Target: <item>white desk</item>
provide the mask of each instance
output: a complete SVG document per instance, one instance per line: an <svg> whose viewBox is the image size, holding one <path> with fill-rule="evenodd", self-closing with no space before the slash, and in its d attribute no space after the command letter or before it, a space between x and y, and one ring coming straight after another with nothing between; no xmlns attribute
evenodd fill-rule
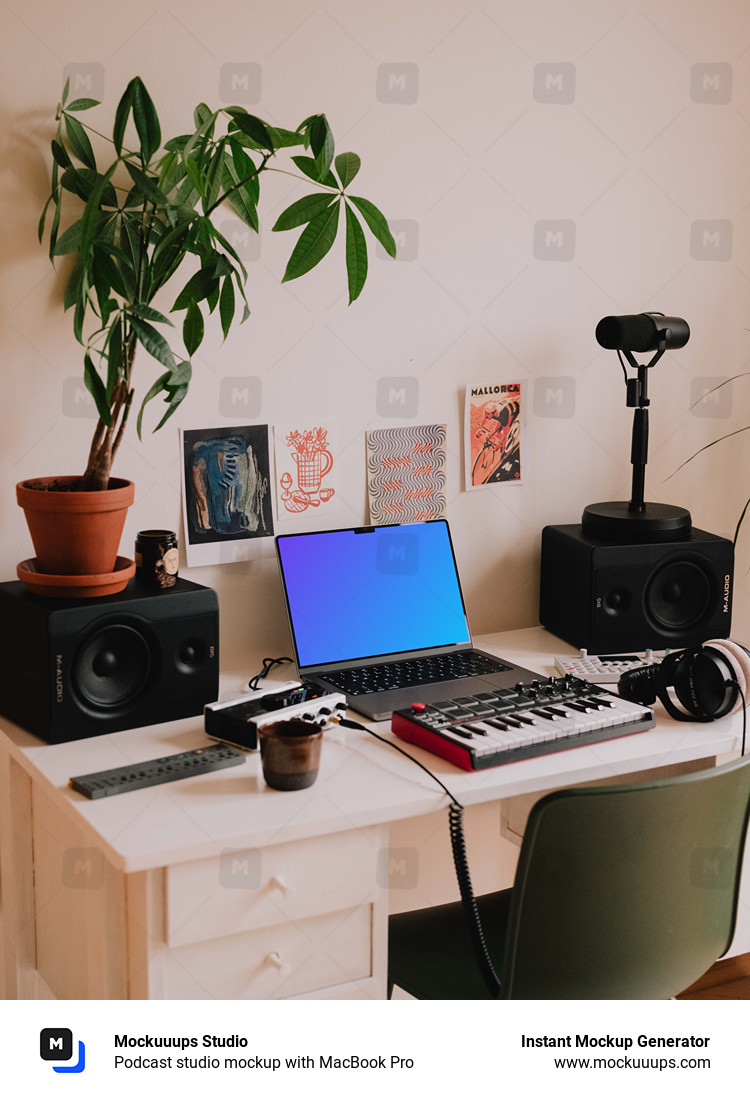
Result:
<svg viewBox="0 0 750 1100"><path fill-rule="evenodd" d="M69 776L162 756L206 744L201 717L52 746L5 722L0 738L0 854L6 997L117 998L377 998L385 995L389 825L408 830L447 806L446 796L420 769L362 732L338 729L326 733L320 775L314 787L296 793L266 789L255 752L239 767L99 801L90 801L67 788ZM475 773L462 772L433 755L413 749L468 807L502 803L547 789L713 758L739 749L740 719L726 719L708 725L675 723L660 712L655 730ZM552 673L552 655L571 650L540 628L476 638L478 645L545 675ZM241 675L223 677L222 696L238 695L251 662Z"/></svg>

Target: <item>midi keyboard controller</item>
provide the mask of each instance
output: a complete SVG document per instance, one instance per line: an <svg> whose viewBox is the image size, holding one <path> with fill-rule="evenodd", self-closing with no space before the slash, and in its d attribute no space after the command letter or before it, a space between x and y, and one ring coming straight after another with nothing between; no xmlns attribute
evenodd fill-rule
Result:
<svg viewBox="0 0 750 1100"><path fill-rule="evenodd" d="M655 720L651 708L623 699L601 687L568 675L517 683L515 687L452 698L436 703L414 703L410 708L393 712L391 729L400 738L430 751L467 770L477 770L599 742L643 731L654 726Z"/></svg>

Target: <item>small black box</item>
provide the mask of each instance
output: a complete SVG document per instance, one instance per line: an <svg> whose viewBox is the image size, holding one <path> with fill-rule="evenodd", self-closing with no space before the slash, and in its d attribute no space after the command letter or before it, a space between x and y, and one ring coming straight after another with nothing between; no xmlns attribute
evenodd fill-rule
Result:
<svg viewBox="0 0 750 1100"><path fill-rule="evenodd" d="M213 590L178 577L175 587L154 593L131 581L121 594L93 599L56 599L30 594L20 582L0 583L0 713L49 742L63 742L200 714L205 704L217 699L219 675L218 600Z"/></svg>
<svg viewBox="0 0 750 1100"><path fill-rule="evenodd" d="M540 601L540 622L557 636L596 655L692 646L712 638L724 638L730 635L734 552L731 540L693 528L688 536L673 541L618 543L586 534L580 524L545 526L542 536Z"/></svg>

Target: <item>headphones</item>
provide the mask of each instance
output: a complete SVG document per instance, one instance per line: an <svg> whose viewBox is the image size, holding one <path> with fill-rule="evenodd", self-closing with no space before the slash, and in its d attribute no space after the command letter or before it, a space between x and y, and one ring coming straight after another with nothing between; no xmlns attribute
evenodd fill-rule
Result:
<svg viewBox="0 0 750 1100"><path fill-rule="evenodd" d="M668 654L660 663L631 670L621 676L618 685L620 697L649 706L659 699L670 716L676 720L709 722L742 709L750 703L750 652L743 646L728 639L709 641L699 646ZM685 709L678 709L677 702Z"/></svg>

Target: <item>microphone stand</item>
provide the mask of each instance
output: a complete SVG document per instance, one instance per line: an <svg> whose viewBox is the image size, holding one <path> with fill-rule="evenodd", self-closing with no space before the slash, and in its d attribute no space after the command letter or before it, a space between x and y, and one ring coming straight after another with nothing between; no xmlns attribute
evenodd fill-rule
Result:
<svg viewBox="0 0 750 1100"><path fill-rule="evenodd" d="M645 496L645 469L648 459L649 416L648 409L650 402L648 395L648 370L654 366L666 351L666 338L662 338L659 343L657 353L648 364L638 364L630 350L623 353L628 362L637 372L637 377L626 380L627 395L626 406L634 407L631 450L631 461L633 468L631 498L628 507L630 512L642 514L646 511Z"/></svg>
<svg viewBox="0 0 750 1100"><path fill-rule="evenodd" d="M690 513L686 509L666 504L645 503L645 471L648 459L649 417L648 372L659 360L667 349L669 329L658 332L657 352L648 364L638 364L631 351L622 350L627 362L636 372L636 378L626 378L626 406L634 408L631 448L632 480L630 502L605 502L588 505L582 513L582 525L585 533L598 537L630 542L655 541L683 538L689 535L692 525Z"/></svg>

